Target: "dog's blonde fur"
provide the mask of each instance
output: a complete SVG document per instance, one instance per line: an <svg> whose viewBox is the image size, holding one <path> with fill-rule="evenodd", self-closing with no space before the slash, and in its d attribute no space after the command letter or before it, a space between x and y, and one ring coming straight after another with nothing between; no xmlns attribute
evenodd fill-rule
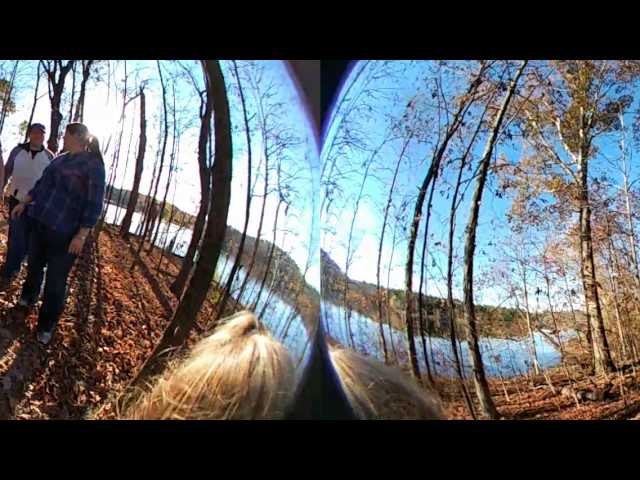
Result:
<svg viewBox="0 0 640 480"><path fill-rule="evenodd" d="M285 409L291 397L295 368L287 349L268 332L251 312L242 311L225 320L212 334L199 341L184 360L173 364L154 384L150 391L142 396L139 402L127 412L126 417L132 419L278 419L283 417Z"/></svg>
<svg viewBox="0 0 640 480"><path fill-rule="evenodd" d="M358 418L365 420L446 420L440 401L436 393L420 386L416 381L398 369L384 364L372 358L359 354L352 350L334 347L329 347L331 358L344 390Z"/></svg>

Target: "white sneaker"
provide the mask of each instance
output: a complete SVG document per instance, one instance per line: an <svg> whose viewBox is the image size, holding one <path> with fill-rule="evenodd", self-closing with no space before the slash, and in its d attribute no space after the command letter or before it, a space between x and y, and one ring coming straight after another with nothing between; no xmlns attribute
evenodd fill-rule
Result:
<svg viewBox="0 0 640 480"><path fill-rule="evenodd" d="M37 338L39 342L45 345L47 345L50 341L52 336L52 332L46 332L42 331L37 333Z"/></svg>

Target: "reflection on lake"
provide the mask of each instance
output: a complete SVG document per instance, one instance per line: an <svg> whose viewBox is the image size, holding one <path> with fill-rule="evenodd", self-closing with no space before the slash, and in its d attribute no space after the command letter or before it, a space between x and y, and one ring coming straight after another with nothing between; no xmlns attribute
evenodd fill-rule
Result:
<svg viewBox="0 0 640 480"><path fill-rule="evenodd" d="M521 341L498 338L480 338L479 345L486 373L489 376L511 377L524 374L531 369L533 365L529 338ZM351 329L356 343L355 348L384 361L384 356L380 343L380 327L378 323L352 310L351 317ZM428 356L430 367L437 375L449 377L455 375L453 355L450 340L432 337L426 339ZM344 345L348 345L349 336L346 330L344 308L323 300L323 327L327 335ZM561 362L561 355L540 333L535 332L534 337L539 365L543 370L557 365ZM408 361L407 355L408 349L406 333L384 325L384 333L390 354L398 353L398 362L406 366ZM465 377L471 378L470 357L467 341L463 341L458 343ZM426 372L424 353L420 336L415 339L421 371ZM560 342L565 342L575 337L575 331L560 332Z"/></svg>

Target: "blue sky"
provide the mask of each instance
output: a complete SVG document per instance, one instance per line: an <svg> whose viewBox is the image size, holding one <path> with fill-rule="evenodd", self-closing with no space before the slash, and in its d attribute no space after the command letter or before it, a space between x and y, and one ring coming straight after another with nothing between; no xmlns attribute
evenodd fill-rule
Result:
<svg viewBox="0 0 640 480"><path fill-rule="evenodd" d="M276 243L289 251L303 273L308 265L307 281L319 290L319 258L317 252L318 215L314 213L317 209L319 166L318 148L298 93L282 61L255 61L264 68L261 87L273 82L273 96L267 104L283 103L277 120L301 140L299 144L282 153L282 171L291 192L292 204L285 217L281 209ZM176 106L183 121L177 158L178 167L175 205L195 215L199 207L200 193L197 159L197 140L199 132L198 112L200 101L195 89L184 77L176 85ZM242 113L237 92L237 82L231 71L231 62L223 61L223 70L230 97L232 126L242 128L234 133L233 142L234 153L232 194L228 224L242 231L245 218L245 201L247 185L247 152ZM156 60L127 61L127 72L139 71L129 77L128 88L134 92L136 80L146 82L147 147L140 192L148 193L153 167L159 147L159 124L162 105ZM87 92L84 122L106 148L109 137L114 135L105 156L107 176L112 165L116 134L120 128L122 96L110 90L104 82L90 81ZM16 100L17 111L7 118L1 136L5 160L12 147L23 140L18 131L19 124L29 119L34 95L37 61L21 61ZM114 184L119 187L131 188L139 131L139 100L127 105L120 159ZM262 144L261 136L255 131L252 142L254 196L250 213L249 234L255 236L262 202L263 179ZM271 242L275 215L277 176L274 170L270 174L268 199L262 236ZM50 126L50 106L47 94L47 84L43 77L40 82L34 121ZM249 117L258 119L254 94L245 79L243 85ZM162 60L164 80L167 84L169 109L172 102L168 72L182 69ZM161 180L158 197L164 193L172 140L168 139L164 174ZM194 61L181 61L181 65L193 67L194 77L201 89L203 84L201 69ZM124 62L120 60L115 72L119 88L124 84ZM68 122L69 103L61 109L65 116L62 127ZM69 73L65 86L66 92L70 91L73 77ZM130 161L128 169L123 168L127 150ZM237 67L242 71L248 62L240 60ZM7 69L13 61L4 61L2 66ZM172 186L168 199L173 199L174 191ZM79 73L75 82L78 88L80 79Z"/></svg>
<svg viewBox="0 0 640 480"><path fill-rule="evenodd" d="M372 98L362 95L355 100L369 74L385 68L381 61L363 61L354 66L337 102L342 110L335 110L322 154L326 181L331 171L332 177L341 187L341 193L332 197L322 214L323 231L321 237L322 246L344 271L347 260L346 245L367 162L372 154L351 150L341 156L338 148L330 148L342 128L357 120L354 112L373 112L371 121L360 121L360 136L371 150L375 150L384 139L389 117L399 118L405 113L408 100L420 89L425 92L422 102L431 101L423 79L430 68L434 72L434 62L412 61L394 61L389 66L397 74L372 82L386 90L387 97ZM375 171L378 178L367 178L356 219L354 232L356 240L352 241L353 259L349 272L350 278L375 283L377 255L381 224L392 173L402 147L402 139L397 139L381 148L370 171ZM510 199L495 196L496 180L490 177L483 196L477 235L475 264L477 301L495 305L504 302L506 285L483 286L483 274L499 268L490 259L500 258L496 245L512 235L505 223L505 215L510 206ZM446 273L447 243L451 188L439 182L435 192L428 248L427 293L438 296L446 296ZM412 143L406 152L412 163L404 162L399 174L394 207L399 208L404 197L408 200L407 216L412 215L418 190L433 152L432 146ZM398 229L397 234L400 238L391 256L392 229L387 227L382 265L382 284L386 286L386 275L390 266L391 287L403 289L408 228ZM617 160L619 156L619 137L613 134L599 143L602 149L600 156L590 163L590 175L593 179L604 171L609 172L613 181L620 183L620 178L604 160L603 154ZM473 179L457 212L455 249L458 260L462 258L464 243L463 236L469 210L469 202L475 183ZM425 201L414 270L414 289L419 283L419 265L427 203ZM511 159L518 159L522 153L523 144L499 145L495 154L503 154ZM460 299L461 265L456 263L454 275L454 296ZM444 181L452 183L458 174L456 169L446 171ZM437 131L437 118L424 118L426 127ZM482 139L474 152L475 159L481 155L486 139ZM343 113L357 104L362 110L353 110L350 118ZM624 120L631 125L632 116L630 112ZM330 159L338 161L332 171ZM558 297L556 307L565 300ZM336 172L345 173L345 178L340 178ZM450 89L455 92L462 82ZM348 100L341 103L346 93ZM469 178L470 174L466 172L463 178ZM529 232L530 239L536 232ZM638 175L632 172L632 180ZM574 306L581 304L578 298Z"/></svg>

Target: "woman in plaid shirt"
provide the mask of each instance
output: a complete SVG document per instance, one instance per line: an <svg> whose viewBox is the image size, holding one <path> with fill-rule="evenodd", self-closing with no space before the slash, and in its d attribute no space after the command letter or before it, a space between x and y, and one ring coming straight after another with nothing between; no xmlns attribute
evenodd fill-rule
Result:
<svg viewBox="0 0 640 480"><path fill-rule="evenodd" d="M80 123L69 123L65 129L63 153L53 159L27 197L11 211L12 219L21 215L26 205L30 205L28 213L32 226L29 244L27 277L23 285L19 305L30 307L36 303L40 294L46 265L47 269L43 302L38 316L37 337L41 343L48 344L55 326L64 308L66 297L68 276L77 257L81 252L88 233L96 224L102 212L105 187L105 168L97 139L90 134L86 126Z"/></svg>

